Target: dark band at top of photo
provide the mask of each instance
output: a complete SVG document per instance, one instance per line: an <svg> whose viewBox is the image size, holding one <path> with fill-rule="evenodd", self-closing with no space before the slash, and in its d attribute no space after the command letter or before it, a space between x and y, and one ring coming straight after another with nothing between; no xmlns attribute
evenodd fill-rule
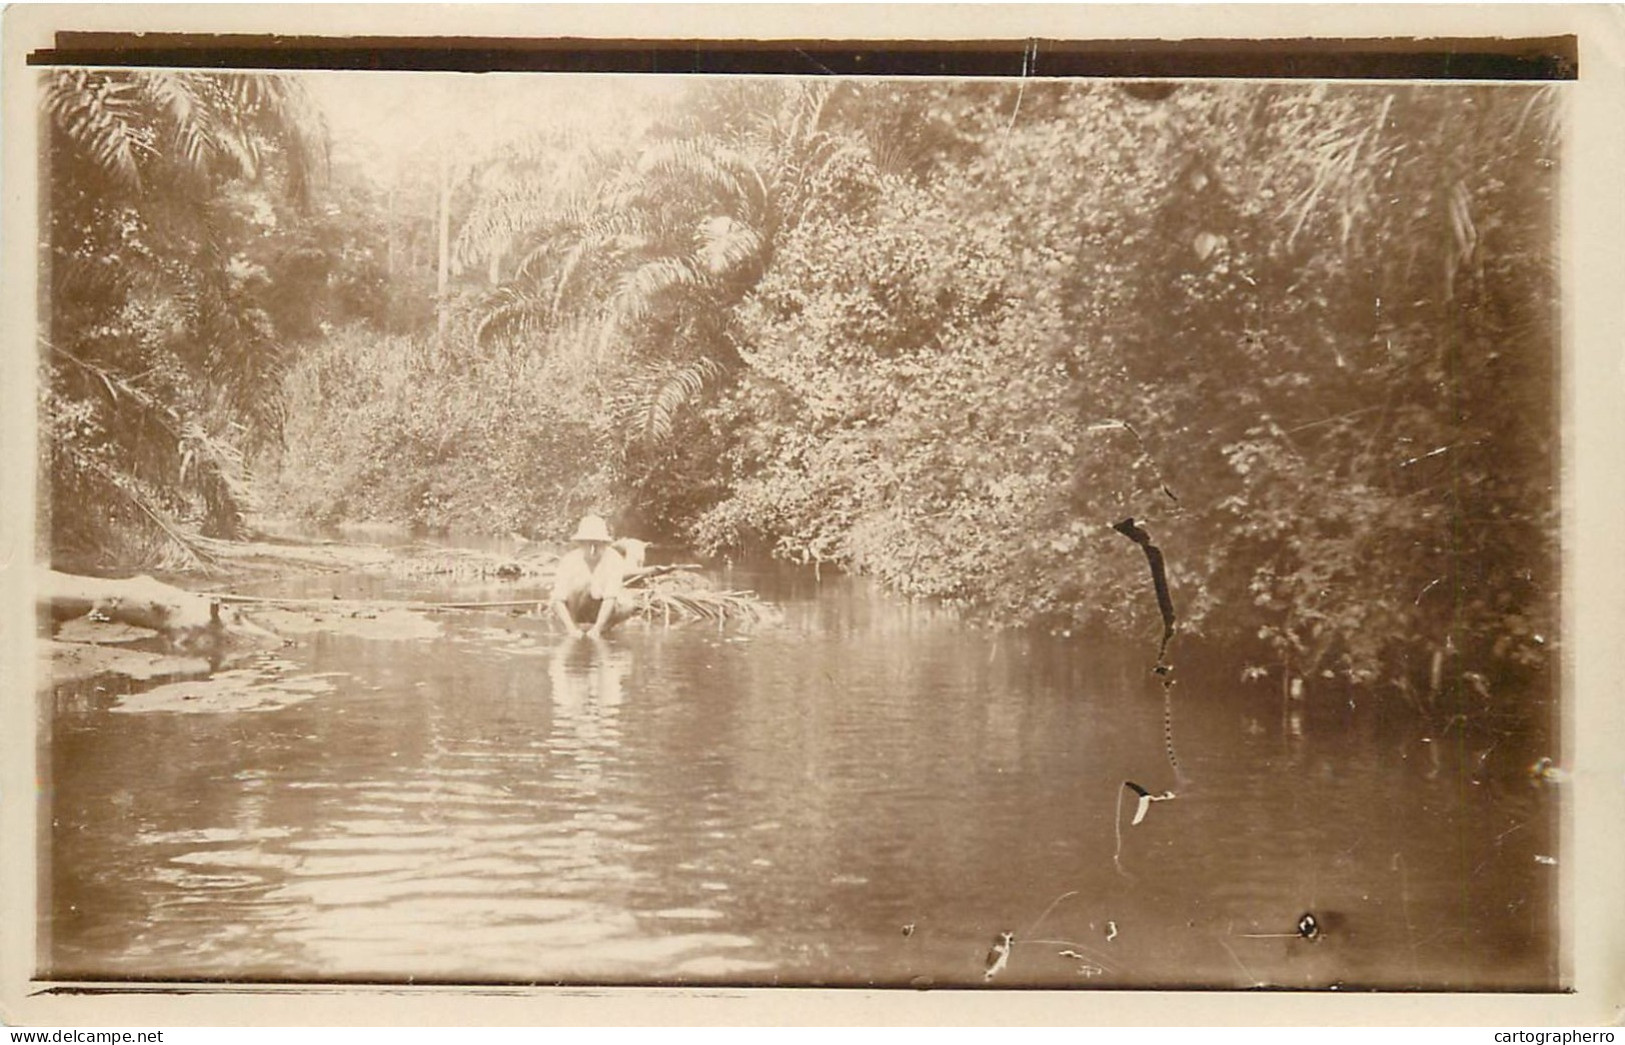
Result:
<svg viewBox="0 0 1625 1045"><path fill-rule="evenodd" d="M1277 78L1282 79L1561 81L1578 79L1577 38L1572 35L1542 38L1195 40L1122 40L1090 41L1031 39L987 41L796 41L346 37L88 32L59 32L55 47L30 53L28 64L246 69L322 69L396 71L637 73L676 74L915 77Z"/></svg>

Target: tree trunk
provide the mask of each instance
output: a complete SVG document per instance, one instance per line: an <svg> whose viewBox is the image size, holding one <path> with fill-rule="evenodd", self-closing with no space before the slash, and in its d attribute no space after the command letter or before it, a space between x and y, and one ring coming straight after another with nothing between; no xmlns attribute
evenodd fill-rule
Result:
<svg viewBox="0 0 1625 1045"><path fill-rule="evenodd" d="M239 611L205 595L187 592L145 576L122 579L104 579L43 570L37 598L48 607L53 623L93 614L104 619L158 631L175 649L220 650L233 645L278 644L281 638L245 619Z"/></svg>
<svg viewBox="0 0 1625 1045"><path fill-rule="evenodd" d="M447 331L449 315L447 298L449 281L449 214L451 199L451 174L449 157L443 149L440 159L439 169L437 285L437 344L443 350Z"/></svg>
<svg viewBox="0 0 1625 1045"><path fill-rule="evenodd" d="M397 184L392 180L387 196L385 229L386 237L386 279L390 287L394 286L397 268L397 247L396 204Z"/></svg>

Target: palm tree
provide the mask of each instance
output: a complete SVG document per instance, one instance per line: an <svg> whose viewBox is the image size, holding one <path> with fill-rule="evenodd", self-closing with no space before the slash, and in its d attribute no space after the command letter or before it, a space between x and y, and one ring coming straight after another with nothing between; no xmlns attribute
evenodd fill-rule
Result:
<svg viewBox="0 0 1625 1045"><path fill-rule="evenodd" d="M824 114L837 87L813 81L772 84L740 81L704 85L637 155L620 157L584 153L562 142L556 159L505 185L472 214L460 249L471 262L509 250L518 257L511 277L487 295L476 324L482 339L512 338L533 343L546 335L589 339L618 365L623 384L611 403L628 446L656 445L670 438L678 412L728 377L741 360L729 336L729 312L760 280L782 235L818 202L821 176L838 157L861 150L858 140L829 131ZM605 172L614 159L623 160L618 170Z"/></svg>
<svg viewBox="0 0 1625 1045"><path fill-rule="evenodd" d="M297 82L273 76L178 71L73 69L48 71L41 78L42 117L49 144L48 278L49 294L47 445L51 458L53 534L81 551L104 551L138 534L156 537L160 552L195 561L201 550L186 519L195 516L205 532L228 536L237 530L243 498L239 444L250 428L267 423L265 382L276 370L276 345L265 316L236 291L243 275L232 260L228 221L228 193L251 183L276 196L304 202L324 169L325 139L320 119Z"/></svg>
<svg viewBox="0 0 1625 1045"><path fill-rule="evenodd" d="M274 158L282 160L292 194L303 197L326 157L321 118L296 80L268 75L224 74L186 71L73 69L48 72L43 87L43 107L56 140L52 160L59 165L87 164L118 194L189 192L216 187L225 179L261 177Z"/></svg>

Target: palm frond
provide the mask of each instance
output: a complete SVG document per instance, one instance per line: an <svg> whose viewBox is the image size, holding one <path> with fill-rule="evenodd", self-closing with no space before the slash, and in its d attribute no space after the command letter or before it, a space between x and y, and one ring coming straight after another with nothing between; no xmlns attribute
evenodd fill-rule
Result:
<svg viewBox="0 0 1625 1045"><path fill-rule="evenodd" d="M485 263L492 255L519 251L525 242L558 235L560 230L591 221L593 204L605 176L609 155L602 145L569 128L550 128L509 146L499 160L488 167L479 181L473 207L458 233L454 259L463 266Z"/></svg>
<svg viewBox="0 0 1625 1045"><path fill-rule="evenodd" d="M307 203L312 189L327 178L330 165L329 135L324 113L300 78L278 74L224 74L213 79L221 93L236 101L236 107L222 105L218 110L233 115L224 125L226 146L246 153L241 156L243 176L255 176L264 161L263 143L273 145L283 157L288 193L296 203Z"/></svg>
<svg viewBox="0 0 1625 1045"><path fill-rule="evenodd" d="M756 212L767 203L770 195L764 178L757 164L739 150L710 139L686 139L661 142L647 150L640 159L637 168L641 184L651 185L648 175L657 174L664 178L690 181L720 201L737 205L743 202L748 212Z"/></svg>
<svg viewBox="0 0 1625 1045"><path fill-rule="evenodd" d="M575 280L590 260L609 262L635 254L644 248L651 235L647 217L636 210L604 213L559 227L525 254L515 266L515 278L536 282L565 276L558 284L561 293L564 285ZM549 277L548 264L558 257L557 267Z"/></svg>
<svg viewBox="0 0 1625 1045"><path fill-rule="evenodd" d="M700 262L709 273L720 276L737 268L750 259L759 255L764 247L764 239L756 229L726 216L716 216L701 223L697 233L698 246L697 253Z"/></svg>
<svg viewBox="0 0 1625 1045"><path fill-rule="evenodd" d="M632 367L623 379L621 387L610 399L610 412L616 426L630 445L657 446L671 439L677 416L726 377L727 367L710 357L701 357L678 363L655 361Z"/></svg>
<svg viewBox="0 0 1625 1045"><path fill-rule="evenodd" d="M662 296L670 291L700 287L709 282L709 275L688 258L665 255L646 262L623 274L616 286L611 303L614 312L629 319L642 319L651 314Z"/></svg>
<svg viewBox="0 0 1625 1045"><path fill-rule="evenodd" d="M510 284L497 288L476 306L474 329L476 339L484 345L500 338L522 338L540 333L551 312L550 296L536 288L522 284Z"/></svg>
<svg viewBox="0 0 1625 1045"><path fill-rule="evenodd" d="M568 290L573 284L591 244L586 240L579 240L569 249L561 260L554 276L554 289L551 307L551 312L555 317L564 314L564 304Z"/></svg>
<svg viewBox="0 0 1625 1045"><path fill-rule="evenodd" d="M96 492L99 496L81 499L84 504L120 505L133 515L133 522L159 541L159 552L153 557L157 564L169 568L209 568L218 559L200 536L179 521L165 508L159 495L135 477L114 468L102 460L70 448L67 453L77 467L77 480Z"/></svg>
<svg viewBox="0 0 1625 1045"><path fill-rule="evenodd" d="M828 103L835 93L838 84L826 81L799 81L786 99L775 122L777 126L783 128L781 135L783 141L793 143L811 139L820 134L823 114Z"/></svg>
<svg viewBox="0 0 1625 1045"><path fill-rule="evenodd" d="M139 193L143 187L142 169L145 159L154 153L153 135L143 129L141 103L133 83L104 73L84 70L69 70L51 75L42 102L53 124L71 146L84 154L99 171L126 192Z"/></svg>
<svg viewBox="0 0 1625 1045"><path fill-rule="evenodd" d="M50 74L42 104L57 130L99 170L123 190L135 194L149 187L148 166L162 167L162 177L184 181L259 176L271 148L286 156L290 189L298 199L325 168L325 128L319 110L300 84L284 76L143 70L69 70Z"/></svg>
<svg viewBox="0 0 1625 1045"><path fill-rule="evenodd" d="M485 187L477 197L471 211L458 230L453 248L453 261L462 268L484 264L493 256L502 256L512 252L517 241L526 236L543 235L556 220L551 192L544 186L528 180Z"/></svg>
<svg viewBox="0 0 1625 1045"><path fill-rule="evenodd" d="M1530 99L1519 112L1511 132L1514 137L1521 133L1532 117L1537 123L1537 132L1545 142L1555 145L1560 140L1562 120L1561 96L1553 85L1548 84L1532 89Z"/></svg>
<svg viewBox="0 0 1625 1045"><path fill-rule="evenodd" d="M687 583L684 575L679 575L629 589L640 616L654 623L683 623L696 621L750 626L766 626L780 623L784 617L778 607L763 600L753 591L720 591Z"/></svg>
<svg viewBox="0 0 1625 1045"><path fill-rule="evenodd" d="M184 425L178 449L182 458L178 484L195 492L202 502L204 534L230 539L241 534L250 493L243 454L233 443L206 430L201 423L191 420Z"/></svg>
<svg viewBox="0 0 1625 1045"><path fill-rule="evenodd" d="M210 114L207 94L208 82L193 74L155 69L140 80L138 84L166 127L175 152L184 162L185 167L201 172L212 171L222 150L221 135L217 120Z"/></svg>

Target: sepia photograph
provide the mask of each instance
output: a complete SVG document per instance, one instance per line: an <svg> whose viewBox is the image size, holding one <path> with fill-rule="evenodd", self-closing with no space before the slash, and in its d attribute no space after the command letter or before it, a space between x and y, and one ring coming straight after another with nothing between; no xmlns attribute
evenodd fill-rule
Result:
<svg viewBox="0 0 1625 1045"><path fill-rule="evenodd" d="M1337 992L1564 996L1576 991L1574 788L1587 769L1576 748L1572 362L1576 45L1573 37L1452 41L1462 65L1427 65L1428 48L1366 46L1326 62L1235 41L1224 66L1178 48L1123 63L1018 41L917 56L782 46L697 75L605 47L539 70L517 37L492 55L423 43L418 64L264 47L271 61L216 60L229 43L64 41L9 69L7 136L23 111L37 196L22 235L36 280L31 327L8 309L8 351L27 353L33 450L7 448L31 507L27 685L5 685L34 766L31 832L7 820L7 853L31 868L28 980L39 984L891 990L897 992Z"/></svg>

